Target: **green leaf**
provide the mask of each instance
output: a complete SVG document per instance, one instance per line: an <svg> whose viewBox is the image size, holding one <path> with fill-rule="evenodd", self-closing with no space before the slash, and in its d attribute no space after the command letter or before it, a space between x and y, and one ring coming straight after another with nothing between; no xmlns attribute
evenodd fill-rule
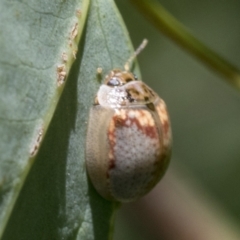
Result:
<svg viewBox="0 0 240 240"><path fill-rule="evenodd" d="M85 139L89 109L92 105L95 95L100 84L96 74L96 69L102 66L104 75L113 68L121 68L129 57L132 47L125 27L114 3L110 0L95 0L91 1L86 25L79 46L75 62L73 63L75 51L83 28L88 7L88 1L34 1L14 2L5 0L0 3L2 12L0 16L0 65L0 79L1 83L0 94L0 150L1 154L0 165L0 233L4 232L3 239L111 239L112 235L113 220L116 204L105 200L98 195L88 180L85 167ZM65 84L62 77L65 72L69 75ZM61 58L63 53L68 56L67 63ZM138 69L133 70L139 75ZM63 86L66 86L62 95Z"/></svg>

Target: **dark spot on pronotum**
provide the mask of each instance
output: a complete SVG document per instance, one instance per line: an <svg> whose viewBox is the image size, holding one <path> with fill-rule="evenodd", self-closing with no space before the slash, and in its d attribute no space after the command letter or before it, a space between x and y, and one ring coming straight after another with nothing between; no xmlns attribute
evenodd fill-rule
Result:
<svg viewBox="0 0 240 240"><path fill-rule="evenodd" d="M125 81L128 83L129 82L134 80L130 78L129 78L128 77Z"/></svg>
<svg viewBox="0 0 240 240"><path fill-rule="evenodd" d="M148 93L148 89L145 87L143 87L144 92L147 93Z"/></svg>
<svg viewBox="0 0 240 240"><path fill-rule="evenodd" d="M135 90L137 89L132 88L130 91L134 94L139 95L139 91Z"/></svg>
<svg viewBox="0 0 240 240"><path fill-rule="evenodd" d="M134 102L134 98L132 98L131 93L130 95L129 91L127 91L127 99L128 99L130 103Z"/></svg>
<svg viewBox="0 0 240 240"><path fill-rule="evenodd" d="M150 109L150 110L155 111L155 107L153 103L149 103L145 105Z"/></svg>
<svg viewBox="0 0 240 240"><path fill-rule="evenodd" d="M144 99L145 101L149 101L149 97L146 97L145 95Z"/></svg>
<svg viewBox="0 0 240 240"><path fill-rule="evenodd" d="M154 96L154 94L152 90L150 88L149 91L152 96Z"/></svg>

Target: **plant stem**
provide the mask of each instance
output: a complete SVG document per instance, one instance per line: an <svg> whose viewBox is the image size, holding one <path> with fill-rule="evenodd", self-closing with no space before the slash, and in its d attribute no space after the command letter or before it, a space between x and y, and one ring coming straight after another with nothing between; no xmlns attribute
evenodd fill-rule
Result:
<svg viewBox="0 0 240 240"><path fill-rule="evenodd" d="M206 65L219 74L225 77L226 81L231 84L235 87L240 90L240 71L226 60L220 56L200 41L189 32L183 25L161 6L161 4L154 0L130 0L146 17L152 23L162 32L177 43L203 62Z"/></svg>

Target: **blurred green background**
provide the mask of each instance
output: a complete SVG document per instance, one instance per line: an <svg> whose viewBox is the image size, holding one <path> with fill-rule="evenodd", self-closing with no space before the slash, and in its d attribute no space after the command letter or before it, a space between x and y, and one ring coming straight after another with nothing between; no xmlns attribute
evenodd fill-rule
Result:
<svg viewBox="0 0 240 240"><path fill-rule="evenodd" d="M174 141L172 160L169 168L177 168L184 169L184 174L190 175L192 180L200 185L205 194L209 196L231 216L236 225L240 225L240 92L232 87L220 77L174 43L157 30L127 1L117 0L117 4L127 27L135 49L145 37L150 41L147 47L138 58L143 80L159 94L167 103L171 118ZM194 0L163 0L159 2L174 16L190 30L196 37L240 69L240 1L232 0L214 0L210 1L204 0L200 1ZM136 224L132 222L133 218L129 217L124 205L118 214L115 235L115 240L150 239L143 229L136 229Z"/></svg>

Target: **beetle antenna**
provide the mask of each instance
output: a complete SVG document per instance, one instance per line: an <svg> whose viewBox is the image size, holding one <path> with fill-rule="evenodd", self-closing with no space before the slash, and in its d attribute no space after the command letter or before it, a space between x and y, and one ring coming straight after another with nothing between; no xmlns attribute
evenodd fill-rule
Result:
<svg viewBox="0 0 240 240"><path fill-rule="evenodd" d="M148 42L147 38L146 40L145 38L140 45L130 57L127 61L124 66L124 69L127 71L129 71L130 65L132 62L136 57L146 46Z"/></svg>

